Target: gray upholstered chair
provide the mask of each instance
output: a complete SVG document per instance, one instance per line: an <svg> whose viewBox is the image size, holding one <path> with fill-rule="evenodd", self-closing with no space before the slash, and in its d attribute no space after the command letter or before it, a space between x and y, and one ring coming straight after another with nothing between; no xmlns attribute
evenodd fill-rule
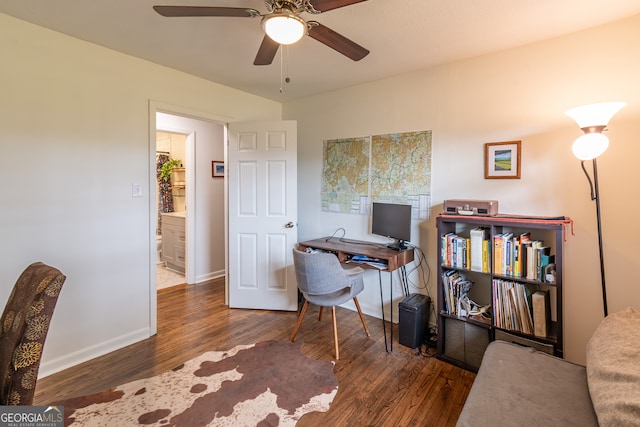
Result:
<svg viewBox="0 0 640 427"><path fill-rule="evenodd" d="M294 341L310 303L320 306L319 320L321 320L323 307L332 307L332 313L334 341L336 359L339 359L339 352L335 306L353 299L366 334L370 335L356 296L364 289L363 275L364 270L359 267L344 269L335 255L328 253L307 253L293 248L293 256L298 287L306 300L303 306L291 337L291 341Z"/></svg>
<svg viewBox="0 0 640 427"><path fill-rule="evenodd" d="M28 266L17 280L6 304L0 323L0 405L32 405L43 348L54 309L63 284L66 278L59 270L40 262L36 262Z"/></svg>

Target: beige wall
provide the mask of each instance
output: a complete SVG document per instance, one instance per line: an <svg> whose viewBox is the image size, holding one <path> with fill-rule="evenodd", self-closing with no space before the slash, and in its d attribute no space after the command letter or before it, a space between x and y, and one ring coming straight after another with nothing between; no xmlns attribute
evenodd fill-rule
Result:
<svg viewBox="0 0 640 427"><path fill-rule="evenodd" d="M156 288L150 277L150 258L156 249L150 247L151 207L155 207L155 192L150 186L155 147L150 149L150 103L164 106L177 106L176 111L189 111L224 120L276 120L282 118L280 104L94 45L0 14L2 65L0 69L0 145L2 149L0 188L4 205L0 212L2 244L0 248L0 301L5 301L19 273L31 262L42 261L58 267L68 276L52 321L40 373L46 374L108 352L149 336L155 312L150 300L150 287ZM132 198L133 183L143 185L143 198Z"/></svg>
<svg viewBox="0 0 640 427"><path fill-rule="evenodd" d="M359 216L324 213L320 211L320 183L323 140L337 138L429 129L433 131L432 218L441 210L443 199L499 199L500 212L537 215L567 215L575 221L575 236L569 236L565 248L565 357L584 364L586 342L602 317L595 207L589 196L589 188L578 161L571 153L571 144L581 131L563 112L572 107L600 101L626 101L629 105L615 116L609 126L610 149L599 159L599 165L609 304L610 312L630 306L640 309L640 287L633 268L640 256L640 246L633 243L635 223L640 217L640 204L635 175L640 154L640 44L640 16L534 45L467 60L322 95L285 103L284 118L299 120L299 197L300 239L330 235L338 227L345 227L349 238L370 238L368 219ZM520 180L484 180L483 175L483 143L522 139L522 175ZM414 240L426 254L431 269L429 291L435 297L436 232L433 219L415 228ZM376 274L370 274L361 304L371 312L380 309Z"/></svg>

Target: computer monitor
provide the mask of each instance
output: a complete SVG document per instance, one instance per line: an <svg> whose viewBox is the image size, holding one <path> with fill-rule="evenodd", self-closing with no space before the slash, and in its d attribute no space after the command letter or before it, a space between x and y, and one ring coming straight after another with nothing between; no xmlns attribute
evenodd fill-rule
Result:
<svg viewBox="0 0 640 427"><path fill-rule="evenodd" d="M410 241L411 235L411 205L397 204L374 202L372 208L372 233L378 235L394 239L394 243L387 245L390 248L396 250L403 250L407 249L405 242Z"/></svg>

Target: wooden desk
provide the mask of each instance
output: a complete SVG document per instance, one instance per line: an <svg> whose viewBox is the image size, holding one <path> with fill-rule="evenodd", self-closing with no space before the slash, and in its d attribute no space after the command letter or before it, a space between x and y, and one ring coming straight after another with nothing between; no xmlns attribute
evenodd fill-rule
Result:
<svg viewBox="0 0 640 427"><path fill-rule="evenodd" d="M367 269L373 269L378 270L382 314L383 328L385 339L385 348L387 352L392 351L393 345L393 324L390 328L390 347L387 343L386 325L382 292L382 286L381 271L386 271L390 273L400 268L402 269L402 277L406 278L406 272L403 267L414 260L414 249L411 247L402 251L393 250L386 247L386 245L372 242L331 237L325 237L298 243L299 249L304 251L308 248L314 249L318 249L336 254L340 262L344 264L355 265ZM381 269L365 264L356 264L350 262L352 255L362 255L380 260L386 265L386 269ZM391 323L393 316L393 276L391 273L390 278L390 303Z"/></svg>
<svg viewBox="0 0 640 427"><path fill-rule="evenodd" d="M391 272L413 261L414 259L414 249L410 247L406 250L402 251L398 251L387 248L384 244L364 241L346 239L326 237L298 243L301 250L308 248L317 249L335 253L341 263L348 263L352 255L361 255L382 260L387 264L387 269L383 271ZM376 268L365 264L359 264L360 267L374 269Z"/></svg>

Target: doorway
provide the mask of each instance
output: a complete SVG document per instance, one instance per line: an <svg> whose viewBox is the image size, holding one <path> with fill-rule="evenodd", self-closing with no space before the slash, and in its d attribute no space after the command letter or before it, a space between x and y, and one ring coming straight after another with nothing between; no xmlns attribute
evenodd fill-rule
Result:
<svg viewBox="0 0 640 427"><path fill-rule="evenodd" d="M183 161L185 186L184 190L185 268L185 279L183 283L194 284L225 276L226 249L225 244L225 192L224 188L225 180L212 176L212 162L225 162L226 128L221 119L202 113L195 112L178 107L149 101L149 132L150 136L149 151L149 187L152 195L149 199L149 248L150 252L149 265L149 322L152 335L156 333L157 323L157 201L153 194L157 184L156 167L157 131L186 135Z"/></svg>

